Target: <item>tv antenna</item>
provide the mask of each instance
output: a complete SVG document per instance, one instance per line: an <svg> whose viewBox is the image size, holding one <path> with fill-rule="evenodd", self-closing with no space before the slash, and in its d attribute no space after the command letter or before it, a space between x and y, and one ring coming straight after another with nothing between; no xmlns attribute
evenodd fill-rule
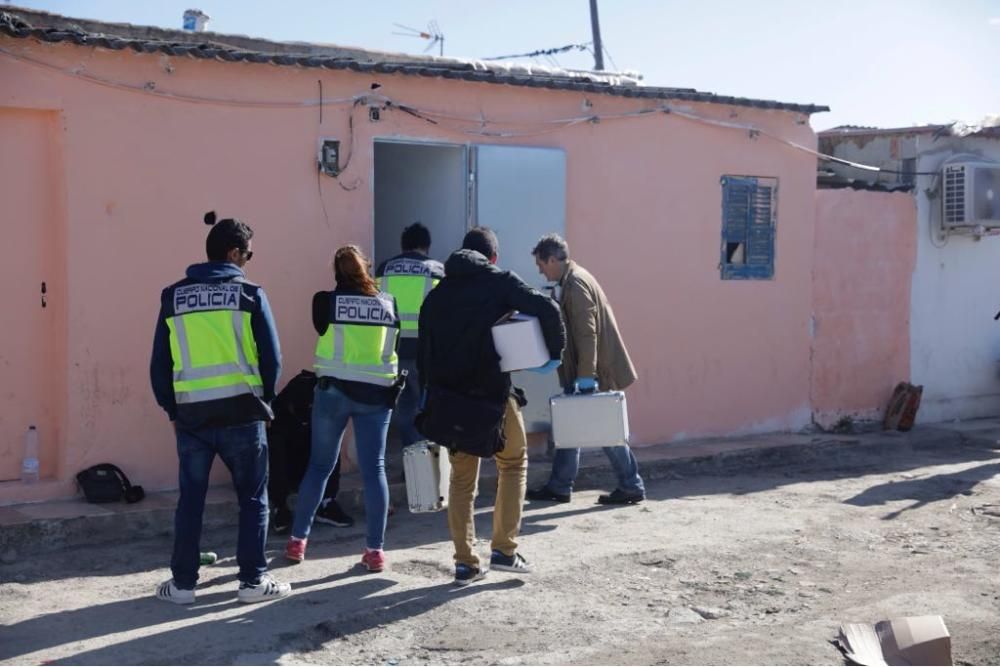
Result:
<svg viewBox="0 0 1000 667"><path fill-rule="evenodd" d="M428 24L426 31L420 30L396 23L392 24L396 27L407 32L393 32L392 34L401 36L416 37L429 40L428 46L424 50L424 54L432 49L436 43L439 47L439 56L443 56L443 46L445 37L441 31L439 26L436 20L431 20Z"/></svg>

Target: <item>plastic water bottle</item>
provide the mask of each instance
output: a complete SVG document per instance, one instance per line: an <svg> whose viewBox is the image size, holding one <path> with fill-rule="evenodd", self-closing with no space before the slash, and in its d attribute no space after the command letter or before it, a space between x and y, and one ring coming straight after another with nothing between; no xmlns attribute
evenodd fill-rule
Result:
<svg viewBox="0 0 1000 667"><path fill-rule="evenodd" d="M35 425L30 425L24 437L24 457L22 463L21 480L26 483L36 483L39 479L39 447L38 432Z"/></svg>

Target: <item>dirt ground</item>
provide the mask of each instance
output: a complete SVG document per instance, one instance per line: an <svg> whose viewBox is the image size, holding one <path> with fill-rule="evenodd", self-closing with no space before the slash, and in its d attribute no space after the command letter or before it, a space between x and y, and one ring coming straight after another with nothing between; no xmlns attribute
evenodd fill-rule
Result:
<svg viewBox="0 0 1000 667"><path fill-rule="evenodd" d="M642 506L610 509L595 505L597 491L578 492L570 505L528 504L521 548L536 570L523 577L497 572L469 588L454 589L444 514L393 517L387 539L390 569L379 575L364 574L355 564L363 546L362 529L316 528L305 564L286 567L281 561L282 538L271 539L275 575L294 584L292 598L251 607L235 603L234 530L207 535L203 545L227 557L203 571L197 604L187 609L153 600L154 585L168 577L169 537L133 542L125 535L106 546L35 555L0 567L0 657L6 663L91 664L678 664L843 664L842 656L831 643L841 622L877 620L902 615L942 614L951 633L956 664L1000 664L1000 452L986 449L952 448L836 458L836 465L800 464L727 476L652 480ZM478 526L480 536L489 535L490 498L484 498Z"/></svg>

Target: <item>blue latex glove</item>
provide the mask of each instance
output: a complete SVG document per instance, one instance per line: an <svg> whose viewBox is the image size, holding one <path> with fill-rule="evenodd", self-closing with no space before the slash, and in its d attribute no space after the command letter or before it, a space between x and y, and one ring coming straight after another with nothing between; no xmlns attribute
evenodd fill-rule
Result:
<svg viewBox="0 0 1000 667"><path fill-rule="evenodd" d="M538 367L527 369L527 370L541 374L545 374L553 371L557 369L561 364L561 360L552 359L547 362L543 365Z"/></svg>
<svg viewBox="0 0 1000 667"><path fill-rule="evenodd" d="M597 391L598 387L595 377L579 377L575 382L575 388L578 393L593 393Z"/></svg>

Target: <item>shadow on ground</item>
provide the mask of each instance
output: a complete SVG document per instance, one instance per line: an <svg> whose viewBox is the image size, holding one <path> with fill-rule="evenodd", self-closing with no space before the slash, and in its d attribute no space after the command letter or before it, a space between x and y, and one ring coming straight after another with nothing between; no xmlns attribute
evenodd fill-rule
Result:
<svg viewBox="0 0 1000 667"><path fill-rule="evenodd" d="M912 500L911 505L888 513L881 518L888 521L897 518L905 512L917 509L931 503L950 499L960 495L971 495L977 485L1000 474L1000 463L992 463L954 472L934 475L929 477L888 482L871 487L844 502L863 507L870 507L899 501Z"/></svg>

